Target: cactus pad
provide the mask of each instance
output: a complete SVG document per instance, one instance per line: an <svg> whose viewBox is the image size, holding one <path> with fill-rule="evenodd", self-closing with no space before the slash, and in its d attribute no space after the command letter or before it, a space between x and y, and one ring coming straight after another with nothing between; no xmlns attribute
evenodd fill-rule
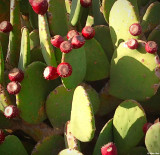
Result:
<svg viewBox="0 0 160 155"><path fill-rule="evenodd" d="M157 154L155 153L160 153L160 122L153 124L148 130L145 137L145 144L149 153L153 153Z"/></svg>
<svg viewBox="0 0 160 155"><path fill-rule="evenodd" d="M79 140L83 142L91 141L94 135L95 129L95 123L93 110L92 105L90 98L86 95L87 93L83 85L81 85L77 87L74 92L72 104L71 119L70 118L71 131L74 136Z"/></svg>
<svg viewBox="0 0 160 155"><path fill-rule="evenodd" d="M160 74L159 65L159 59L158 55L154 54L147 53L145 50L145 45L143 41L139 41L139 46L137 49L133 50L129 49L126 44L125 42L121 43L119 47L115 50L112 60L111 64L110 83L109 93L112 95L121 99L134 99L139 101L143 101L151 97L156 93L159 86L160 79L159 72Z"/></svg>
<svg viewBox="0 0 160 155"><path fill-rule="evenodd" d="M103 49L99 43L94 38L90 40L87 40L84 46L86 54L87 66L87 68L85 78L86 81L94 81L103 79L108 77L109 75L109 63L106 55L105 54Z"/></svg>
<svg viewBox="0 0 160 155"><path fill-rule="evenodd" d="M0 153L3 155L27 155L27 153L23 145L19 139L15 136L14 135L10 135L6 137L4 142L0 145Z"/></svg>
<svg viewBox="0 0 160 155"><path fill-rule="evenodd" d="M114 141L117 147L117 148L119 155L126 154L128 153L130 149L136 146L140 141L143 138L144 134L142 130L143 126L146 122L146 116L142 108L139 103L133 100L126 100L119 105L115 112L113 119L113 129Z"/></svg>
<svg viewBox="0 0 160 155"><path fill-rule="evenodd" d="M50 121L54 128L55 127L60 127L64 125L70 118L71 109L72 101L74 90L68 90L62 85L54 89L49 95L46 101L46 112L48 117ZM63 100L62 98L63 95Z"/></svg>
<svg viewBox="0 0 160 155"><path fill-rule="evenodd" d="M129 153L126 155L147 155L148 153L147 149L143 147L136 147L132 149L131 149Z"/></svg>
<svg viewBox="0 0 160 155"><path fill-rule="evenodd" d="M58 155L83 155L83 154L76 150L70 149L64 149L66 150L62 150Z"/></svg>
<svg viewBox="0 0 160 155"><path fill-rule="evenodd" d="M25 75L24 79L21 83L21 87L22 87L20 92L17 96L16 94L17 105L21 112L20 115L26 122L33 123L38 123L44 120L46 117L44 109L44 106L45 100L51 88L52 89L54 85L51 81L44 80L43 74L44 68L47 66L43 63L39 62L34 62L27 67L25 71ZM56 80L53 81L54 83ZM49 87L53 86L52 87L52 88Z"/></svg>
<svg viewBox="0 0 160 155"><path fill-rule="evenodd" d="M113 119L112 119L108 121L103 128L100 133L95 146L94 150L93 155L101 155L101 147L102 147L106 144L113 141L113 132L112 134L113 126Z"/></svg>

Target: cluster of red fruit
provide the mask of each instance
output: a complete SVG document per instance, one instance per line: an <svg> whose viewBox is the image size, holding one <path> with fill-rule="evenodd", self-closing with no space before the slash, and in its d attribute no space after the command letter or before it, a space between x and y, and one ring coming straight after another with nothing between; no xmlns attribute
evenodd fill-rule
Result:
<svg viewBox="0 0 160 155"><path fill-rule="evenodd" d="M135 23L133 24L129 27L129 31L131 35L136 36L140 35L142 33L142 29L139 23ZM150 53L154 54L153 53L157 52L158 48L157 44L155 43L157 42L151 41L147 41L149 42L145 43L145 48L146 52ZM135 39L129 39L126 44L127 44L128 48L133 49L137 49L138 47L138 41Z"/></svg>
<svg viewBox="0 0 160 155"><path fill-rule="evenodd" d="M68 53L72 51L72 49L77 49L82 47L85 43L85 39L91 39L93 38L95 34L95 30L90 26L87 26L82 29L82 35L81 35L75 30L70 30L67 34L67 41L65 41L63 37L59 35L55 35L55 36L51 38L51 44L55 47L60 49L62 53ZM57 67L50 66L46 67L43 74L45 79L49 80L53 80L59 77L59 76L65 78L65 77L69 77L72 73L72 67L69 63L65 62L61 62Z"/></svg>

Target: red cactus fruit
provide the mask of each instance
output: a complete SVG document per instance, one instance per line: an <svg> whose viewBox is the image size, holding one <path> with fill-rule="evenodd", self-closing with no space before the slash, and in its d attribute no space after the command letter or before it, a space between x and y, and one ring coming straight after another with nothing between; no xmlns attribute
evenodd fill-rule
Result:
<svg viewBox="0 0 160 155"><path fill-rule="evenodd" d="M70 41L65 41L60 44L60 48L61 52L65 53L69 53L72 49L72 45Z"/></svg>
<svg viewBox="0 0 160 155"><path fill-rule="evenodd" d="M78 34L80 33L75 30L70 30L67 34L67 39L70 40L76 35L80 35Z"/></svg>
<svg viewBox="0 0 160 155"><path fill-rule="evenodd" d="M20 92L21 88L21 87L20 83L16 81L11 81L13 82L8 83L7 88L7 92L8 90L9 94L18 94Z"/></svg>
<svg viewBox="0 0 160 155"><path fill-rule="evenodd" d="M4 113L5 117L11 119L16 117L19 116L19 109L14 105L10 105L5 108Z"/></svg>
<svg viewBox="0 0 160 155"><path fill-rule="evenodd" d="M64 63L60 63L57 68L57 72L59 76L65 78L65 77L69 77L72 73L72 67L69 63L63 62Z"/></svg>
<svg viewBox="0 0 160 155"><path fill-rule="evenodd" d="M85 44L85 40L83 36L79 35L77 35L73 37L71 43L74 49L75 48L76 49L81 47Z"/></svg>
<svg viewBox="0 0 160 155"><path fill-rule="evenodd" d="M139 23L135 23L133 24L129 27L129 31L131 35L136 36L140 35L142 33L142 29L140 24Z"/></svg>
<svg viewBox="0 0 160 155"><path fill-rule="evenodd" d="M13 27L11 23L8 21L2 21L0 24L0 31L5 32L3 33L7 33L11 31L12 31Z"/></svg>
<svg viewBox="0 0 160 155"><path fill-rule="evenodd" d="M94 28L93 28L90 26L85 26L82 30L82 34L85 39L91 39L95 36L95 32Z"/></svg>
<svg viewBox="0 0 160 155"><path fill-rule="evenodd" d="M47 0L29 0L30 4L35 12L35 13L43 15L47 12L48 8L48 4Z"/></svg>
<svg viewBox="0 0 160 155"><path fill-rule="evenodd" d="M92 4L92 0L80 0L80 2L81 6L86 8L91 6Z"/></svg>
<svg viewBox="0 0 160 155"><path fill-rule="evenodd" d="M20 82L24 79L24 75L23 71L17 68L13 68L9 73L8 76L11 81L16 81Z"/></svg>
<svg viewBox="0 0 160 155"><path fill-rule="evenodd" d="M44 78L47 80L53 80L59 77L59 75L57 73L57 68L52 66L47 66L44 71L43 74Z"/></svg>
<svg viewBox="0 0 160 155"><path fill-rule="evenodd" d="M5 139L5 135L3 131L3 130L0 129L0 144L2 144L3 143Z"/></svg>
<svg viewBox="0 0 160 155"><path fill-rule="evenodd" d="M102 147L101 150L102 155L117 155L117 149L114 143L112 142L111 142L107 144Z"/></svg>
<svg viewBox="0 0 160 155"><path fill-rule="evenodd" d="M126 44L127 44L128 48L133 49L137 49L138 47L138 41L135 39L129 39Z"/></svg>
<svg viewBox="0 0 160 155"><path fill-rule="evenodd" d="M153 124L151 123L145 123L143 127L143 131L145 135L148 130Z"/></svg>
<svg viewBox="0 0 160 155"><path fill-rule="evenodd" d="M154 53L157 52L158 48L158 44L157 46L156 42L152 41L148 41L145 46L145 48L146 52L150 53Z"/></svg>
<svg viewBox="0 0 160 155"><path fill-rule="evenodd" d="M59 48L60 48L60 44L64 41L63 37L59 35L55 35L55 36L51 38L51 44L56 47Z"/></svg>

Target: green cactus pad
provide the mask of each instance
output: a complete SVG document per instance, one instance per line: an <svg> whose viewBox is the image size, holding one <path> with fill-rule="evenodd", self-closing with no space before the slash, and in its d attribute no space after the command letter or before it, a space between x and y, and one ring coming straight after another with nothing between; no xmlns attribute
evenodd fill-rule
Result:
<svg viewBox="0 0 160 155"><path fill-rule="evenodd" d="M121 43L114 53L111 64L110 80L110 84L109 93L112 95L121 99L132 99L140 101L143 101L150 98L151 97L156 93L159 86L160 79L159 72L160 74L159 65L159 59L158 55L154 54L147 53L145 50L145 44L144 42L139 40L139 46L137 49L133 50L129 49L125 42Z"/></svg>
<svg viewBox="0 0 160 155"><path fill-rule="evenodd" d="M71 131L70 122L71 121L67 121L66 125L65 126L64 132L64 136L66 148L78 150L80 151L80 144L78 140L74 137Z"/></svg>
<svg viewBox="0 0 160 155"><path fill-rule="evenodd" d="M160 88L159 88L156 94L148 100L144 101L146 102L141 102L141 104L144 109L146 113L153 115L159 115L160 111L160 101L159 103L160 99Z"/></svg>
<svg viewBox="0 0 160 155"><path fill-rule="evenodd" d="M66 8L65 5L65 1L63 0L50 0L49 3L49 7L48 9L49 13L48 11L49 23L50 31L52 35L60 35L65 36L67 34L68 30L68 23L66 14L67 14Z"/></svg>
<svg viewBox="0 0 160 155"><path fill-rule="evenodd" d="M154 28L160 24L160 16L159 12L160 8L160 2L157 1L151 4L150 5L147 9L145 15L143 17L142 23L141 23L143 30L143 32L148 32L154 29Z"/></svg>
<svg viewBox="0 0 160 155"><path fill-rule="evenodd" d="M103 128L100 133L95 146L94 150L93 155L101 155L101 147L102 147L106 144L110 142L113 142L113 132L112 134L113 126L113 119L112 119L108 121Z"/></svg>
<svg viewBox="0 0 160 155"><path fill-rule="evenodd" d="M135 10L131 3L127 0L119 0L115 2L110 12L109 21L110 30L111 34L112 40L114 47L118 47L119 44L124 41L128 40L129 38L133 38L138 39L138 36L132 36L129 31L129 27L134 23L139 23L138 18L135 12Z"/></svg>
<svg viewBox="0 0 160 155"><path fill-rule="evenodd" d="M115 112L113 119L113 129L114 141L117 147L117 148L119 155L126 154L130 151L129 150L136 146L140 141L143 138L144 134L142 130L143 126L146 122L146 116L142 108L139 103L133 100L126 100L119 105Z"/></svg>
<svg viewBox="0 0 160 155"><path fill-rule="evenodd" d="M28 65L30 64L30 43L29 34L29 30L25 27L23 28L22 29L22 33L21 44L20 55L18 67L19 68L24 71L24 70L27 66Z"/></svg>
<svg viewBox="0 0 160 155"><path fill-rule="evenodd" d="M70 118L71 131L74 136L79 140L83 142L86 142L91 141L94 135L95 131L95 123L93 110L92 105L90 98L87 97L89 96L86 96L87 93L83 85L81 85L77 87L74 92L72 104L71 119Z"/></svg>
<svg viewBox="0 0 160 155"><path fill-rule="evenodd" d="M3 84L4 82L4 60L2 46L0 41L0 84Z"/></svg>
<svg viewBox="0 0 160 155"><path fill-rule="evenodd" d="M37 61L45 62L43 57L41 47L39 46L35 48L30 51L31 52L30 55L31 53L30 59L31 64L32 62Z"/></svg>
<svg viewBox="0 0 160 155"><path fill-rule="evenodd" d="M41 43L42 52L44 59L47 65L50 65L56 67L57 65L56 59L55 56L55 52L51 43L50 40L51 39L49 30L48 25L48 23L46 15L38 15L39 29L40 45Z"/></svg>
<svg viewBox="0 0 160 155"><path fill-rule="evenodd" d="M10 2L11 1L2 0L0 4L0 22L4 21L5 20L9 20L9 12L8 14L10 7L9 9L10 4L9 6Z"/></svg>
<svg viewBox="0 0 160 155"><path fill-rule="evenodd" d="M59 127L64 126L66 122L70 119L71 108L73 95L74 91L74 89L72 90L68 90L62 85L60 85L51 92L48 97L46 101L46 112L49 119L53 127ZM63 96L63 101L62 99Z"/></svg>
<svg viewBox="0 0 160 155"><path fill-rule="evenodd" d="M65 4L66 8L68 14L70 14L71 10L71 1L69 0L65 0Z"/></svg>
<svg viewBox="0 0 160 155"><path fill-rule="evenodd" d="M101 45L109 61L110 62L113 55L114 49L112 42L111 36L110 33L109 27L104 25L98 25L100 26L96 26L94 27L95 31L95 37L94 37Z"/></svg>
<svg viewBox="0 0 160 155"><path fill-rule="evenodd" d="M0 154L3 155L28 155L23 145L19 139L15 136L14 135L10 135L6 137L5 136L5 140L0 146Z"/></svg>
<svg viewBox="0 0 160 155"><path fill-rule="evenodd" d="M9 68L16 67L18 64L20 49L20 44L21 32L20 11L19 2L16 0L11 0L10 3L10 23L12 24L13 28L13 29L10 33L9 38L9 42L7 55L6 59L8 67Z"/></svg>
<svg viewBox="0 0 160 155"><path fill-rule="evenodd" d="M111 112L116 109L118 105L122 102L122 100L113 96L109 94L109 84L107 83L102 89L100 93L99 92L100 104L99 109L97 113L97 115L101 116L109 114Z"/></svg>
<svg viewBox="0 0 160 155"><path fill-rule="evenodd" d="M126 155L147 155L148 152L146 148L142 147L136 147L132 149L131 149L129 153Z"/></svg>
<svg viewBox="0 0 160 155"><path fill-rule="evenodd" d="M43 74L44 68L47 66L43 63L39 62L34 62L28 66L25 71L25 75L24 79L21 83L21 91L16 96L16 101L17 105L20 110L20 114L21 118L30 123L39 123L43 121L46 117L44 109L44 106L45 100L51 89L53 89L56 84L57 81L56 80L52 81L48 81L44 79Z"/></svg>
<svg viewBox="0 0 160 155"><path fill-rule="evenodd" d="M145 137L145 144L149 153L153 153L157 154L155 153L160 153L160 122L153 124L148 130Z"/></svg>
<svg viewBox="0 0 160 155"><path fill-rule="evenodd" d="M59 48L55 48L55 55L57 62L57 64L61 63L62 55L62 53L60 49Z"/></svg>
<svg viewBox="0 0 160 155"><path fill-rule="evenodd" d="M86 42L84 46L86 55L87 67L85 78L86 81L94 81L103 79L108 77L109 75L109 63L106 55L105 54L103 49L99 43L94 38L90 40L86 40Z"/></svg>
<svg viewBox="0 0 160 155"><path fill-rule="evenodd" d="M72 89L74 88L83 81L86 73L86 59L84 47L82 47L78 49L72 49L72 51L71 52L64 55L64 62L65 62L69 63L72 67L72 72L71 76L64 78L62 78L62 82L64 86L68 89Z"/></svg>
<svg viewBox="0 0 160 155"><path fill-rule="evenodd" d="M42 141L38 142L32 152L32 155L57 155L61 149L62 150L64 147L64 140L62 136L56 135L52 135L54 136L45 137Z"/></svg>
<svg viewBox="0 0 160 155"><path fill-rule="evenodd" d="M70 149L64 149L66 150L62 150L58 155L84 155L82 153L76 150Z"/></svg>
<svg viewBox="0 0 160 155"><path fill-rule="evenodd" d="M30 50L31 50L39 46L40 44L39 35L39 31L36 29L32 31L32 33L31 31L29 35L30 41Z"/></svg>

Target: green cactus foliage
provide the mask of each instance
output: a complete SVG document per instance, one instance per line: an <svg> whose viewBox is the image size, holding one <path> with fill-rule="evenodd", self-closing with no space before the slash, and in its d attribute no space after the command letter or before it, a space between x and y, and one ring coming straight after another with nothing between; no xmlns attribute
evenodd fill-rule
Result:
<svg viewBox="0 0 160 155"><path fill-rule="evenodd" d="M15 136L14 135L10 135L6 137L5 136L5 140L0 146L0 153L3 155L28 155L23 145L19 139Z"/></svg>
<svg viewBox="0 0 160 155"><path fill-rule="evenodd" d="M12 24L13 28L13 29L10 33L9 38L9 42L7 55L6 59L8 67L9 68L16 67L18 63L19 59L20 47L21 32L20 15L20 11L19 2L16 0L11 0L10 3L10 23Z"/></svg>
<svg viewBox="0 0 160 155"><path fill-rule="evenodd" d="M66 14L67 14L66 8L65 5L65 1L63 0L50 0L49 3L48 13L49 21L50 33L53 35L60 35L65 36L67 34L68 30L68 23Z"/></svg>
<svg viewBox="0 0 160 155"><path fill-rule="evenodd" d="M97 115L101 116L109 114L111 112L116 109L118 105L122 102L122 100L113 96L109 94L109 84L107 83L102 89L100 93L99 92L100 104L99 109L97 113Z"/></svg>
<svg viewBox="0 0 160 155"><path fill-rule="evenodd" d="M62 82L64 86L68 89L72 89L74 88L83 81L86 73L86 59L84 47L82 47L78 49L72 49L72 51L70 53L64 54L64 58L63 61L69 63L72 67L72 72L71 76L64 78L62 78Z"/></svg>
<svg viewBox="0 0 160 155"><path fill-rule="evenodd" d="M0 84L3 84L4 82L4 63L3 52L1 42L0 43Z"/></svg>
<svg viewBox="0 0 160 155"><path fill-rule="evenodd" d="M65 0L65 4L67 13L70 14L71 10L71 1L69 0Z"/></svg>
<svg viewBox="0 0 160 155"><path fill-rule="evenodd" d="M110 30L108 26L103 25L99 25L94 27L95 31L95 37L94 37L101 45L109 61L110 62L113 55L114 49L112 42L111 36L110 34Z"/></svg>
<svg viewBox="0 0 160 155"><path fill-rule="evenodd" d="M9 13L8 13L10 8L9 7L10 1L2 0L1 0L0 7L0 22L4 21L5 20L9 20Z"/></svg>
<svg viewBox="0 0 160 155"><path fill-rule="evenodd" d="M129 49L125 42L121 43L119 47L115 50L112 60L111 65L110 80L110 84L109 93L112 95L121 99L134 99L139 101L143 101L151 97L156 93L159 86L159 77L160 79L159 72L160 72L159 67L159 58L157 54L151 54L146 52L145 49L145 44L144 42L139 40L139 46L137 49L133 50Z"/></svg>
<svg viewBox="0 0 160 155"><path fill-rule="evenodd" d="M57 155L61 149L62 150L64 147L64 140L62 136L56 135L51 136L53 135L46 137L44 139L37 143L35 147L32 152L32 155Z"/></svg>
<svg viewBox="0 0 160 155"><path fill-rule="evenodd" d="M39 46L35 48L30 51L31 52L30 55L31 53L30 58L30 63L35 62L33 61L38 61L45 62L44 57L43 59L42 51L40 46Z"/></svg>
<svg viewBox="0 0 160 155"><path fill-rule="evenodd" d="M110 29L112 40L114 47L118 47L119 44L124 41L128 40L129 38L133 38L137 39L140 37L136 36L132 36L129 31L129 27L134 23L139 23L138 16L136 15L134 6L127 0L119 0L115 2L110 12L109 19L109 23Z"/></svg>
<svg viewBox="0 0 160 155"><path fill-rule="evenodd" d="M30 40L30 50L31 50L39 46L40 46L39 32L37 29L35 29L31 32L30 32L29 36Z"/></svg>
<svg viewBox="0 0 160 155"><path fill-rule="evenodd" d="M93 16L89 15L88 15L86 23L86 26L92 26L94 24L94 20Z"/></svg>
<svg viewBox="0 0 160 155"><path fill-rule="evenodd" d="M126 100L119 105L115 112L113 119L113 129L114 141L117 147L117 148L119 155L127 154L131 148L135 147L141 140L143 138L144 134L142 130L143 126L146 122L146 116L143 109L142 108L139 103L133 100Z"/></svg>
<svg viewBox="0 0 160 155"><path fill-rule="evenodd" d="M160 8L160 2L157 1L151 4L150 5L147 9L143 17L141 25L142 25L143 32L148 32L152 30L157 26L160 24L160 16L159 12Z"/></svg>
<svg viewBox="0 0 160 155"><path fill-rule="evenodd" d="M56 67L57 65L56 59L55 56L55 52L51 43L50 40L51 39L49 31L47 18L46 15L38 15L39 29L39 34L41 47L43 56L45 61L47 65L50 65Z"/></svg>
<svg viewBox="0 0 160 155"><path fill-rule="evenodd" d="M101 147L102 147L106 144L110 142L113 142L113 132L112 134L113 126L113 119L112 119L108 121L102 129L100 133L95 146L94 149L93 155L101 155Z"/></svg>
<svg viewBox="0 0 160 155"><path fill-rule="evenodd" d="M44 79L43 74L44 68L47 66L43 63L39 62L33 62L32 64L28 65L28 66L25 71L25 75L24 79L21 83L21 88L22 86L20 93L16 95L16 101L17 105L21 112L20 114L21 118L30 123L39 123L43 121L46 117L45 111L44 108L45 105L44 105L46 98L49 93L51 89L55 88L57 85L56 80L52 81L48 81Z"/></svg>
<svg viewBox="0 0 160 155"><path fill-rule="evenodd" d="M95 123L93 110L91 101L87 94L85 87L83 85L79 85L75 90L74 92L72 104L71 117L70 121L71 129L72 134L79 140L83 142L86 142L91 141L94 135L95 131Z"/></svg>
<svg viewBox="0 0 160 155"><path fill-rule="evenodd" d="M73 135L71 131L70 122L71 121L67 121L66 126L65 124L64 134L65 144L66 148L78 150L80 151L80 143Z"/></svg>
<svg viewBox="0 0 160 155"><path fill-rule="evenodd" d="M60 49L59 48L55 48L55 55L57 62L57 64L61 63L62 55L62 53Z"/></svg>
<svg viewBox="0 0 160 155"><path fill-rule="evenodd" d="M160 122L153 124L148 130L145 137L145 144L149 153L153 153L157 154L155 153L160 153Z"/></svg>
<svg viewBox="0 0 160 155"><path fill-rule="evenodd" d="M82 15L83 9L80 3L80 0L72 0L71 9L70 15L69 18L69 22L72 26L76 26L77 25L79 20L80 20Z"/></svg>
<svg viewBox="0 0 160 155"><path fill-rule="evenodd" d="M148 1L149 0L137 0L138 7L141 8L143 6L147 5Z"/></svg>
<svg viewBox="0 0 160 155"><path fill-rule="evenodd" d="M126 155L147 155L148 152L146 148L142 147L136 147L132 149L131 149L129 153Z"/></svg>
<svg viewBox="0 0 160 155"><path fill-rule="evenodd" d="M5 60L7 53L8 43L9 39L9 35L5 33L1 32L0 33L0 40L3 52L4 58Z"/></svg>
<svg viewBox="0 0 160 155"><path fill-rule="evenodd" d="M105 54L103 49L99 43L94 38L90 40L86 40L86 42L84 46L86 55L87 67L85 78L86 81L94 81L103 79L108 77L109 75L109 63L106 55Z"/></svg>
<svg viewBox="0 0 160 155"><path fill-rule="evenodd" d="M82 153L76 150L72 149L64 149L66 150L62 150L58 155L84 155Z"/></svg>
<svg viewBox="0 0 160 155"><path fill-rule="evenodd" d="M30 45L29 32L27 28L25 27L23 28L22 29L22 33L21 44L20 55L18 67L19 68L24 71L28 64L29 66L30 62Z"/></svg>
<svg viewBox="0 0 160 155"><path fill-rule="evenodd" d="M73 95L74 91L74 89L72 90L68 90L62 85L60 85L51 92L48 97L46 101L46 112L49 119L53 127L60 127L64 126L66 122L70 119L71 108ZM63 95L63 100L62 98Z"/></svg>
<svg viewBox="0 0 160 155"><path fill-rule="evenodd" d="M29 10L29 4L30 6L29 1L25 0L20 0L20 12L23 14L28 14L29 13L28 8Z"/></svg>

